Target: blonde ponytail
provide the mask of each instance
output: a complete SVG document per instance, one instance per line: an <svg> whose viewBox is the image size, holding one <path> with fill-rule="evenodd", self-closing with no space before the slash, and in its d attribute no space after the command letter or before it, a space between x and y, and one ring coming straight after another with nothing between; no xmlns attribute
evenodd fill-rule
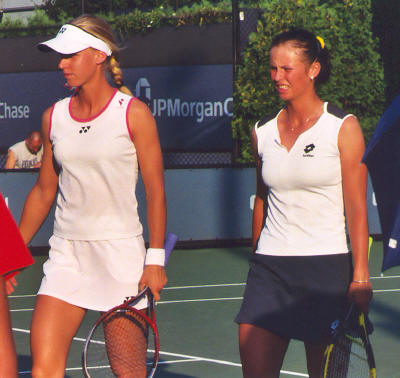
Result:
<svg viewBox="0 0 400 378"><path fill-rule="evenodd" d="M70 23L81 28L94 35L105 42L110 47L112 54L105 62L105 68L110 72L112 80L120 91L124 93L133 96L132 92L125 86L123 85L122 74L118 59L119 49L116 43L111 27L105 20L93 15L84 14L74 19Z"/></svg>
<svg viewBox="0 0 400 378"><path fill-rule="evenodd" d="M133 96L132 92L129 89L129 88L123 85L122 72L122 71L117 60L113 54L110 58L108 67L113 81L121 92Z"/></svg>

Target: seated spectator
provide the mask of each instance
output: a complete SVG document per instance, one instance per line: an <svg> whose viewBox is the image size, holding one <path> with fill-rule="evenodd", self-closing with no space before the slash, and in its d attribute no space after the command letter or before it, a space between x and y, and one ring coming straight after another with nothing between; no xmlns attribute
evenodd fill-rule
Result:
<svg viewBox="0 0 400 378"><path fill-rule="evenodd" d="M42 140L40 132L36 131L32 131L25 140L17 143L10 147L8 151L8 155L5 167L7 169L34 168L38 168L41 166L42 154L43 156Z"/></svg>

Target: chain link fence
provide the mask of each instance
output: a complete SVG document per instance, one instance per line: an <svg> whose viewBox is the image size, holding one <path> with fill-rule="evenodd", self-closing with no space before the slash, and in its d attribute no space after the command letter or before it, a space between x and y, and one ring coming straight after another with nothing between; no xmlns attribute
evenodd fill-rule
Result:
<svg viewBox="0 0 400 378"><path fill-rule="evenodd" d="M163 153L164 167L168 169L175 168L201 168L220 167L224 167L232 165L232 151L219 152L183 152L172 151Z"/></svg>
<svg viewBox="0 0 400 378"><path fill-rule="evenodd" d="M164 167L167 169L186 168L188 169L193 168L205 168L226 167L232 165L232 155L231 151L217 152L187 152L170 151L166 152L163 152ZM0 151L0 169L4 169L7 158L7 151Z"/></svg>
<svg viewBox="0 0 400 378"><path fill-rule="evenodd" d="M7 158L7 154L8 150L6 149L0 149L0 169L3 169L5 165Z"/></svg>

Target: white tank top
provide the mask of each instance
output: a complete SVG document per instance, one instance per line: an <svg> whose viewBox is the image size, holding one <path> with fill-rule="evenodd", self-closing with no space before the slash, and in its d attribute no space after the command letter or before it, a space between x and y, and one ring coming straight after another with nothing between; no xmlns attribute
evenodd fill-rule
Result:
<svg viewBox="0 0 400 378"><path fill-rule="evenodd" d="M54 105L51 116L50 135L55 159L60 168L59 179L59 190L55 215L54 234L60 237L73 240L96 240L119 239L142 235L142 226L138 217L135 190L138 177L138 166L136 152L127 123L127 111L133 98L116 90L106 107L97 116L86 120L73 118L69 109L71 98L65 98Z"/></svg>
<svg viewBox="0 0 400 378"><path fill-rule="evenodd" d="M272 255L303 256L348 253L346 238L340 157L338 146L338 134L343 122L349 115L344 113L330 104L324 102L324 109L323 113L315 125L300 135L289 152L281 143L277 123L278 114L271 119L259 121L256 125L256 132L258 143L258 151L262 164L262 178L268 188L268 209L266 221L260 236L256 253Z"/></svg>

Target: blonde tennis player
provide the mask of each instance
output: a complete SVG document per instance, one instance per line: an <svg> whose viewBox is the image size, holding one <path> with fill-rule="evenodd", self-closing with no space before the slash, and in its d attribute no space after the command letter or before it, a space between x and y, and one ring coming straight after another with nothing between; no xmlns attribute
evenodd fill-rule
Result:
<svg viewBox="0 0 400 378"><path fill-rule="evenodd" d="M166 222L166 205L164 188L162 156L155 121L150 110L124 87L118 61L118 50L109 25L98 17L82 15L61 27L56 37L39 45L39 49L54 51L60 54L59 68L63 71L67 85L74 90L73 95L58 102L44 112L42 120L44 151L42 166L36 183L27 197L20 223L20 230L26 242L30 241L48 214L55 198L57 197L53 236L50 240L49 258L44 265L44 273L33 315L31 330L31 345L33 361L32 377L63 377L70 344L84 316L87 309L105 311L137 293L139 288L149 286L157 301L167 280L164 268L164 238ZM138 216L135 189L138 176L138 163L145 187L150 248L146 250L142 235L142 226ZM147 308L145 300L138 304L138 308ZM114 85L110 85L107 79L109 73ZM144 338L142 348L147 346Z"/></svg>

